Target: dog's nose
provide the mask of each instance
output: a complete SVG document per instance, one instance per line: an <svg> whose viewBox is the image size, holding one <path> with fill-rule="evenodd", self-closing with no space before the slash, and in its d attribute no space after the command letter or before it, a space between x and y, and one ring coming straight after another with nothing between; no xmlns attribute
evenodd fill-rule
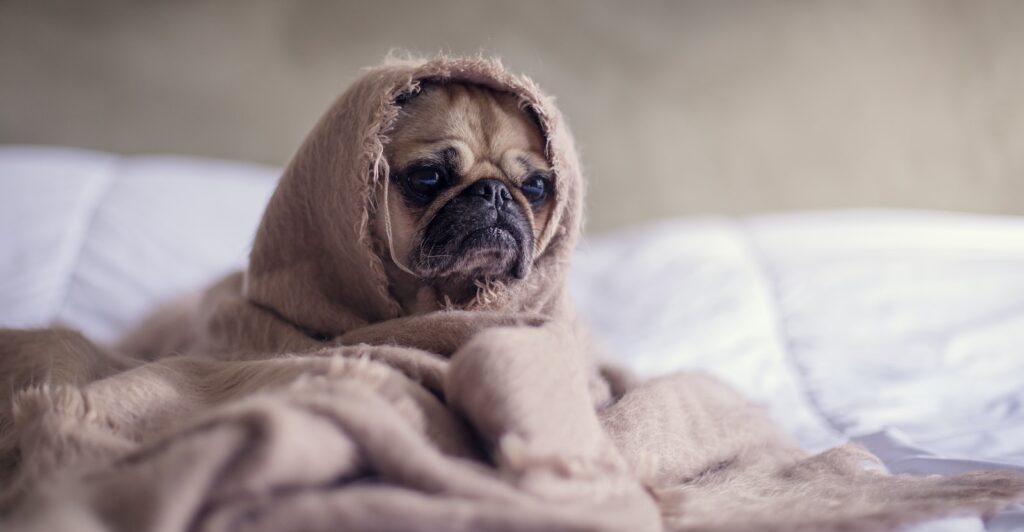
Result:
<svg viewBox="0 0 1024 532"><path fill-rule="evenodd" d="M478 180L468 187L466 193L473 196L480 196L490 203L492 203L498 208L504 207L508 202L512 201L512 195L504 183L499 180L487 178Z"/></svg>

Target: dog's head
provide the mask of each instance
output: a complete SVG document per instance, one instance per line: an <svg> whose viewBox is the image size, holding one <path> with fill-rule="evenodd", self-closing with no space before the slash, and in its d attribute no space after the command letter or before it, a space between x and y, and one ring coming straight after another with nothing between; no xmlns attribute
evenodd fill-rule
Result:
<svg viewBox="0 0 1024 532"><path fill-rule="evenodd" d="M377 202L386 206L377 217L375 231L379 241L389 243L385 258L417 279L407 279L407 284L426 284L433 288L438 296L459 303L471 298L481 285L513 283L528 276L533 265L535 245L550 217L556 184L544 154L545 142L537 121L521 107L515 96L466 83L425 84L417 94L405 100L384 151L390 170L388 186L379 188Z"/></svg>

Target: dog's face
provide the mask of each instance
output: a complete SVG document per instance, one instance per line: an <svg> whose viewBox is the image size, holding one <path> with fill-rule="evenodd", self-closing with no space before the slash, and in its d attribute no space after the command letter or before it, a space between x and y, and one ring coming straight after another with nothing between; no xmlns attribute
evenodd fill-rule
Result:
<svg viewBox="0 0 1024 532"><path fill-rule="evenodd" d="M554 185L551 169L544 155L545 142L540 129L512 95L464 84L429 84L404 104L385 151L391 173L386 199L381 186L377 204L387 201L387 210L379 209L375 229L379 242L388 243L387 224L389 220L391 249L384 253L414 273L418 284L430 286L438 297L445 297L457 303L470 298L481 283L493 282L508 283L526 277L532 268L535 243L550 217L554 200Z"/></svg>

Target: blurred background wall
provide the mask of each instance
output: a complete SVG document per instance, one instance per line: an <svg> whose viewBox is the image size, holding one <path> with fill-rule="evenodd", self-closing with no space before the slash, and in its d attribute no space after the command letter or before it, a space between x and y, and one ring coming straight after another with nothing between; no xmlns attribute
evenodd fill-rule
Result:
<svg viewBox="0 0 1024 532"><path fill-rule="evenodd" d="M611 2L591 0L568 1L384 0L362 2L249 0L221 2L112 0L64 2L0 0L0 142L68 145L127 153L177 153L283 164L327 105L364 67L379 62L390 49L495 54L557 96L579 140L590 179L590 230L604 230L650 218L695 213L740 213L799 208L902 207L1024 214L1024 2L960 0Z"/></svg>

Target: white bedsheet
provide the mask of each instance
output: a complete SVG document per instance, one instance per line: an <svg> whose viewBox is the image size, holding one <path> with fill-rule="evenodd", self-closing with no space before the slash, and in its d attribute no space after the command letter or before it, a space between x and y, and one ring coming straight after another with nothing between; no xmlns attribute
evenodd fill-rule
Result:
<svg viewBox="0 0 1024 532"><path fill-rule="evenodd" d="M701 369L720 376L759 401L808 448L818 450L851 439L870 447L894 472L947 473L990 467L1024 468L1024 218L895 211L831 211L741 218L695 218L666 221L585 240L578 255L572 281L579 308L612 358L647 376L682 369ZM124 158L101 153L47 148L0 147L0 326L27 327L63 322L105 342L117 336L161 300L198 287L243 263L261 211L273 188L277 169L209 160L163 157ZM986 523L989 530L1024 529L1024 510L1003 512ZM930 523L921 530L983 530L977 518Z"/></svg>

